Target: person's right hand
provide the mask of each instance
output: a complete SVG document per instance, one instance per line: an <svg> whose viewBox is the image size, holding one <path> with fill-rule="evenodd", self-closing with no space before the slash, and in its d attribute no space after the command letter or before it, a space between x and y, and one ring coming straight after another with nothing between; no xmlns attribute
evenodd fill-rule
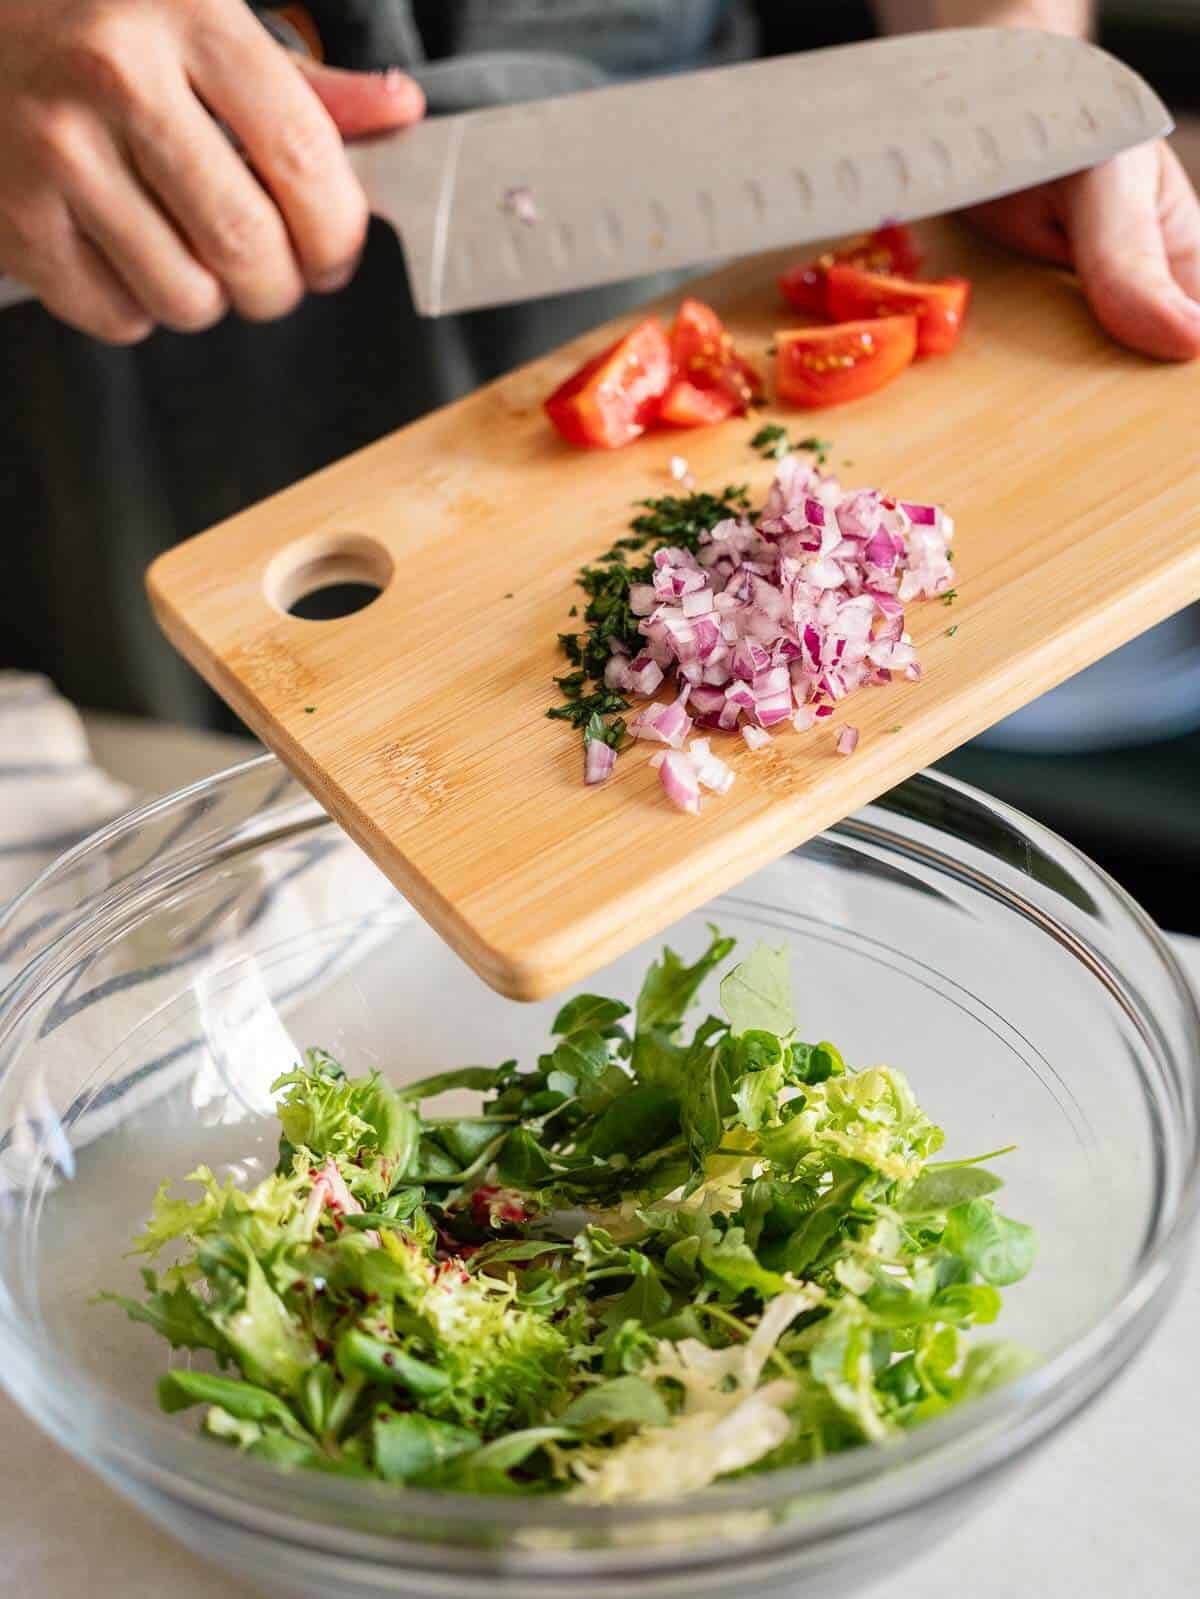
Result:
<svg viewBox="0 0 1200 1599"><path fill-rule="evenodd" d="M346 157L341 135L404 127L424 114L422 91L410 78L301 69L256 20L243 0L0 0L0 270L28 285L61 319L108 342L127 344L145 337L157 323L183 332L211 327L230 306L255 321L278 317L293 309L307 289L332 292L347 283L358 262L368 219L365 197ZM245 151L242 159L219 124L224 124Z"/></svg>

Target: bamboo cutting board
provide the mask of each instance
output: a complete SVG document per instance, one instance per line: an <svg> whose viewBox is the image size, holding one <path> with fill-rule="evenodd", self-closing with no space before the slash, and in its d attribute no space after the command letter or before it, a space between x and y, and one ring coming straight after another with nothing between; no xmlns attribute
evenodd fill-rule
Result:
<svg viewBox="0 0 1200 1599"><path fill-rule="evenodd" d="M954 356L917 365L877 396L825 413L776 411L687 434L654 435L619 453L577 451L558 440L539 410L545 393L616 333L604 328L310 478L162 556L149 571L149 593L166 634L462 956L497 990L525 1000L559 991L1200 595L1200 367L1164 367L1114 347L1093 324L1071 279L1016 259L945 223L923 229L931 275L962 271L976 284L965 338ZM700 488L747 480L760 500L774 469L747 448L762 419L832 438L831 466L844 482L943 504L956 518L957 601L909 608L925 679L859 691L828 721L802 736L787 730L762 754L726 740L737 783L690 818L667 805L644 742L626 749L607 784L584 788L579 734L544 713L558 698L556 633L569 629L575 571L624 532L634 499L672 491L668 459L684 452ZM692 288L721 312L747 353L763 362L773 329L790 324L773 283L782 260L766 256L728 268ZM285 612L298 594L339 578L368 578L384 590L366 610L331 622L302 621ZM834 754L835 729L849 719L863 734L852 758Z"/></svg>

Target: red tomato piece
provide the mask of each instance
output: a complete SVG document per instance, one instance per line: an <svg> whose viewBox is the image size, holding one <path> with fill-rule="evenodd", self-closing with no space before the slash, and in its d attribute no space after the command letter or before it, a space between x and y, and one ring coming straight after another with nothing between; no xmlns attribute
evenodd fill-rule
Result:
<svg viewBox="0 0 1200 1599"><path fill-rule="evenodd" d="M830 268L842 264L853 266L865 271L907 277L916 273L922 260L914 235L904 224L889 224L841 249L798 264L781 275L778 281L783 295L795 309L815 315L828 315L827 278Z"/></svg>
<svg viewBox="0 0 1200 1599"><path fill-rule="evenodd" d="M913 361L917 342L917 320L912 315L779 332L776 336L778 397L781 402L808 408L829 406L860 398L883 387Z"/></svg>
<svg viewBox="0 0 1200 1599"><path fill-rule="evenodd" d="M865 272L852 267L838 265L828 272L827 290L830 314L838 321L901 315L915 315L918 325L917 357L947 353L955 347L959 339L970 293L970 281L960 277L917 283L886 275Z"/></svg>
<svg viewBox="0 0 1200 1599"><path fill-rule="evenodd" d="M718 416L710 416L704 420L718 420L734 411L743 412L762 395L762 382L758 372L737 353L732 337L717 314L706 304L690 298L681 303L670 333L671 353L678 379L688 386L727 398L730 406Z"/></svg>
<svg viewBox="0 0 1200 1599"><path fill-rule="evenodd" d="M672 378L671 353L665 333L657 317L649 317L583 366L553 392L543 405L547 415L564 439L584 447L617 448L640 436L657 418L660 402Z"/></svg>
<svg viewBox="0 0 1200 1599"><path fill-rule="evenodd" d="M709 425L725 420L734 413L735 403L729 395L719 390L702 388L682 378L676 378L662 400L658 418L661 423L679 427L692 427Z"/></svg>

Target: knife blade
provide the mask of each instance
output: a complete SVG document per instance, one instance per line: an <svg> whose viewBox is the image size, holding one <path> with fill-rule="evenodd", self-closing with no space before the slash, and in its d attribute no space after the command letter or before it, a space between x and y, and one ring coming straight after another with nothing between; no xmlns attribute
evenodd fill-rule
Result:
<svg viewBox="0 0 1200 1599"><path fill-rule="evenodd" d="M1140 76L1099 48L1079 39L1013 28L969 28L900 36L432 119L405 131L354 145L350 154L374 212L394 226L402 241L415 307L431 317L537 298L609 282L952 211L1084 169L1172 129L1170 113ZM0 306L17 295L0 281Z"/></svg>
<svg viewBox="0 0 1200 1599"><path fill-rule="evenodd" d="M545 296L637 276L951 211L1083 169L1171 130L1171 115L1138 75L1090 43L1026 29L957 29L891 38L441 118L355 150L352 157L375 211L394 225L402 238L416 308L431 316Z"/></svg>

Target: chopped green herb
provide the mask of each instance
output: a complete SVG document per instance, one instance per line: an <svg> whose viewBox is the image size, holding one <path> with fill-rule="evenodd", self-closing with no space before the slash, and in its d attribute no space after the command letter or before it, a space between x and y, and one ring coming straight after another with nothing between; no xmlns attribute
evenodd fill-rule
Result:
<svg viewBox="0 0 1200 1599"><path fill-rule="evenodd" d="M758 430L750 439L750 447L755 450L765 459L779 460L790 453L800 451L811 453L816 456L819 465L827 464L830 442L810 436L802 440L790 441L785 426L778 424L767 424Z"/></svg>
<svg viewBox="0 0 1200 1599"><path fill-rule="evenodd" d="M750 448L759 452L766 456L773 456L781 443L786 446L787 430L785 426L778 424L766 424L753 435L750 441Z"/></svg>
<svg viewBox="0 0 1200 1599"><path fill-rule="evenodd" d="M947 607L953 604L958 596L956 589L952 588L942 594L941 599L942 604Z"/></svg>
<svg viewBox="0 0 1200 1599"><path fill-rule="evenodd" d="M954 637L958 630L958 624L955 624L946 629L945 637Z"/></svg>
<svg viewBox="0 0 1200 1599"><path fill-rule="evenodd" d="M593 711L583 729L585 743L595 741L602 742L619 751L623 743L626 731L626 724L623 718L616 716L611 723L606 723L601 714Z"/></svg>
<svg viewBox="0 0 1200 1599"><path fill-rule="evenodd" d="M691 1492L717 1479L801 1464L864 1444L887 1441L1027 1370L1029 1357L1008 1342L975 1342L971 1330L996 1320L1003 1289L1033 1267L1034 1232L995 1208L1001 1181L975 1157L936 1162L943 1139L898 1069L852 1070L832 1044L797 1037L787 950L760 946L714 985L721 1013L684 1027L699 990L726 964L734 943L713 929L710 944L690 965L668 948L647 973L635 1003L580 993L561 1006L536 1064L462 1067L396 1088L376 1071L354 1078L319 1048L272 1085L281 1131L275 1172L248 1188L197 1167L188 1199L160 1187L136 1250L150 1259L169 1249L174 1265L144 1271L142 1297L99 1296L203 1361L176 1365L159 1383L160 1405L171 1414L198 1405L213 1439L275 1465L456 1492L566 1496L608 1505ZM430 1101L463 1090L481 1097L477 1110L440 1116Z"/></svg>
<svg viewBox="0 0 1200 1599"><path fill-rule="evenodd" d="M591 564L581 569L576 580L587 598L583 632L558 634L559 645L570 664L580 670L555 679L564 701L550 708L546 714L585 730L593 716L607 717L628 709L628 700L602 685L614 638L632 655L636 655L644 642L627 599L632 585L650 583L654 573L653 552L664 547L683 548L694 554L700 547L700 537L722 519L747 515L750 503L747 486L727 486L721 494L701 493L648 499L637 502L639 513L631 522L631 530ZM630 556L643 557L634 564Z"/></svg>
<svg viewBox="0 0 1200 1599"><path fill-rule="evenodd" d="M314 714L316 710L316 706L310 705L304 707L304 714Z"/></svg>

